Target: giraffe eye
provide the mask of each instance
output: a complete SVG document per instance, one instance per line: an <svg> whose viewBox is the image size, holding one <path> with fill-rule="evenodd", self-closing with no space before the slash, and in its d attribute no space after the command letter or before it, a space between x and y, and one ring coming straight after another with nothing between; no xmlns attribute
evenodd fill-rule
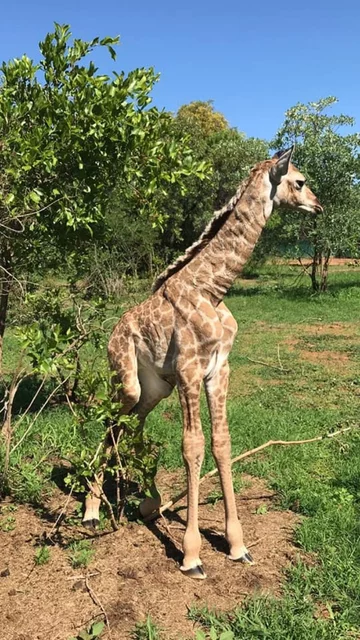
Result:
<svg viewBox="0 0 360 640"><path fill-rule="evenodd" d="M300 191L303 187L305 183L305 180L297 180L295 183L295 185L296 189Z"/></svg>

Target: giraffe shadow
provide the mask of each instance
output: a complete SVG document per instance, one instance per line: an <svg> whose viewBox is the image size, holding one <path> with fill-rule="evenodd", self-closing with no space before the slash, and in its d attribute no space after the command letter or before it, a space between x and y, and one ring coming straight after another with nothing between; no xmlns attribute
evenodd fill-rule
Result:
<svg viewBox="0 0 360 640"><path fill-rule="evenodd" d="M31 375L22 380L15 395L12 411L13 415L20 415L26 408L31 413L37 412L43 404L49 394L49 387L51 390L51 385L45 385L41 390L41 379L36 375ZM4 409L7 398L7 389L10 383L8 379L6 385L4 381L0 381L0 414Z"/></svg>
<svg viewBox="0 0 360 640"><path fill-rule="evenodd" d="M171 533L166 531L161 525L161 520L159 521L154 521L146 524L147 528L151 531L164 547L165 551L167 557L174 560L179 563L182 561L183 553L177 540L175 542L171 537ZM228 554L229 550L228 544L224 536L210 528L199 527L201 535L205 538L214 550L221 553ZM178 507L177 509L166 513L166 520L169 524L169 529L171 529L171 525L175 523L182 526L185 532L186 520L182 518L179 512L186 509L186 507Z"/></svg>
<svg viewBox="0 0 360 640"><path fill-rule="evenodd" d="M170 535L163 530L156 521L145 524L148 529L159 541L164 548L167 558L174 560L176 563L181 564L183 556L181 549L175 543L171 538Z"/></svg>
<svg viewBox="0 0 360 640"><path fill-rule="evenodd" d="M183 554L180 548L182 544L176 540L175 542L171 539L171 535L161 525L161 520L156 520L146 524L147 527L160 542L164 546L167 557L173 559L177 562L181 561ZM224 534L217 532L210 527L205 527L199 526L200 533L211 546L214 551L228 555L229 553L229 546ZM174 523L180 525L185 533L186 524L186 520L182 517L182 513L188 508L184 505L165 512L166 520L170 526ZM241 500L245 502L251 502L256 498L257 500L264 499L272 499L277 495L267 493L263 495L251 496L242 496ZM199 506L205 506L209 503L206 501L204 502L199 502Z"/></svg>

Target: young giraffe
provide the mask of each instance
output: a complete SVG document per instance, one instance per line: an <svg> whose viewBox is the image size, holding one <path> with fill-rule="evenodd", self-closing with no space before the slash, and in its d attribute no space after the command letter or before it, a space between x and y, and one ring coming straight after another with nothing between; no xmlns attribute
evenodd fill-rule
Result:
<svg viewBox="0 0 360 640"><path fill-rule="evenodd" d="M204 382L212 425L212 451L218 468L224 498L225 514L225 535L230 548L230 560L252 563L252 559L244 544L242 528L238 519L232 481L231 464L231 447L226 412L226 401L229 373L228 357L237 331L237 323L222 300L250 256L265 224L275 207L284 206L313 213L323 211L314 193L305 185L305 177L291 164L292 148L256 165L228 204L215 215L197 242L155 281L153 295L141 304L125 313L113 330L108 347L110 365L122 387L120 393L123 413L137 413L141 428L148 413L177 386L183 415L183 456L187 474L188 496L187 524L183 542L184 559L181 569L186 575L202 579L206 577L200 558L201 539L198 524L198 499L200 471L204 455L204 437L201 426L199 404L201 387ZM88 526L96 526L99 516L98 488L94 486L86 501L86 510L83 522ZM159 508L162 500L154 484L151 497L145 499L140 508L142 515L147 515Z"/></svg>

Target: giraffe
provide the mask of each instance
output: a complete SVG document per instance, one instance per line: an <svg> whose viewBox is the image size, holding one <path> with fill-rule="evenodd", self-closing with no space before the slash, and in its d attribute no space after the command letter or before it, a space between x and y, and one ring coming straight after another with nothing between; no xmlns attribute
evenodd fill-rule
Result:
<svg viewBox="0 0 360 640"><path fill-rule="evenodd" d="M201 425L199 404L201 388L204 383L212 427L212 451L219 473L225 506L225 536L229 546L229 558L234 561L252 564L253 560L244 543L242 527L238 518L231 474L231 445L226 413L226 402L229 374L228 356L237 332L237 323L223 301L224 296L250 256L263 229L275 206L315 213L323 211L320 203L305 182L305 178L291 162L294 146L256 165L225 207L216 213L198 240L157 278L153 286L152 295L142 303L126 312L113 330L108 346L109 363L120 385L121 413L137 413L141 429L148 413L177 386L183 417L183 437L182 452L187 475L187 520L183 543L183 561L180 570L190 577L202 579L207 577L200 559L201 538L198 525L198 501L200 472L204 454L204 437ZM83 525L96 527L99 517L99 491L95 484L86 500ZM154 483L151 493L140 506L140 513L145 517L160 507L161 499Z"/></svg>

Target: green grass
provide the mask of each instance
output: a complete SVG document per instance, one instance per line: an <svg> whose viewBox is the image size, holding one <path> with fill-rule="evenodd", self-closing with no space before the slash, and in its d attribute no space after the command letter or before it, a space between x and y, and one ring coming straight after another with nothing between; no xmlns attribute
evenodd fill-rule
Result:
<svg viewBox="0 0 360 640"><path fill-rule="evenodd" d="M37 566L41 566L48 563L50 559L50 551L49 547L43 545L43 546L38 547L34 555L34 561Z"/></svg>
<svg viewBox="0 0 360 640"><path fill-rule="evenodd" d="M95 551L92 545L92 541L83 539L71 542L68 547L68 557L72 568L87 568L95 555Z"/></svg>
<svg viewBox="0 0 360 640"><path fill-rule="evenodd" d="M146 620L147 621L137 623L134 631L132 635L132 640L162 640L158 627L153 622L149 615Z"/></svg>
<svg viewBox="0 0 360 640"><path fill-rule="evenodd" d="M360 406L360 271L353 269L332 271L330 292L326 295L312 296L306 279L298 286L299 269L275 266L262 269L257 279L237 282L226 301L239 323L239 331L230 358L231 374L228 413L234 456L271 439L303 439L326 433L348 424L359 424ZM226 615L192 609L190 616L203 627L205 637L231 630L235 639L337 640L360 637L360 434L355 430L349 435L320 443L289 448L270 449L234 468L235 486L241 490L241 473L245 471L264 478L278 494L278 507L292 509L304 516L301 526L296 530L294 543L311 557L311 563L301 562L290 567L284 579L283 596L277 599L254 596L237 610ZM101 436L99 426L93 425L84 432L76 430L66 407L54 407L44 412L10 460L15 472L12 481L17 500L39 502L54 486L54 467L58 458L70 458L84 446L96 446ZM172 394L151 413L147 422L147 431L162 443L160 465L170 468L182 467L181 446L181 415L176 395ZM210 449L210 425L205 402L203 397L201 411L207 445L203 473L214 467ZM159 632L146 624L136 630L135 638L158 638ZM16 341L9 330L7 363L15 362ZM30 423L24 420L16 436L17 442ZM86 564L92 549L83 550ZM208 499L215 503L220 497L214 494ZM79 550L72 549L74 558Z"/></svg>
<svg viewBox="0 0 360 640"><path fill-rule="evenodd" d="M16 527L16 519L12 513L16 508L16 506L10 505L0 506L0 532L7 533L13 531Z"/></svg>
<svg viewBox="0 0 360 640"><path fill-rule="evenodd" d="M105 623L101 621L92 623L87 629L80 631L76 637L69 638L69 640L95 640L100 638L105 628Z"/></svg>

